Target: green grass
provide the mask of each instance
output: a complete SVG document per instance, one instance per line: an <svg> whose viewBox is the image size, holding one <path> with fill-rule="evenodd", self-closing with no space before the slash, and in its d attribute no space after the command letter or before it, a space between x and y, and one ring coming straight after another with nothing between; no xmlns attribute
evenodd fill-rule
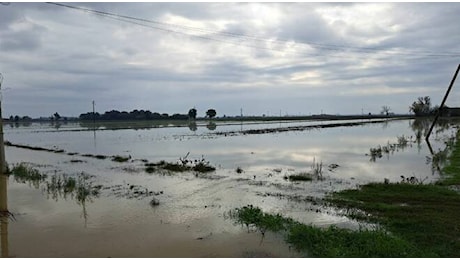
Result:
<svg viewBox="0 0 460 260"><path fill-rule="evenodd" d="M460 257L460 194L440 186L431 184L427 185L397 184L368 184L363 186L358 190L347 190L332 194L328 200L339 207L357 209L365 212L371 216L357 213L354 217L378 223L396 236L426 252L427 256L446 257Z"/></svg>
<svg viewBox="0 0 460 260"><path fill-rule="evenodd" d="M448 155L448 161L447 165L443 168L442 173L443 171L443 178L437 182L437 184L445 186L450 185L460 185L460 140L459 142L460 136L460 131L458 131L456 136L456 140L453 146L452 152L451 153L449 157Z"/></svg>
<svg viewBox="0 0 460 260"><path fill-rule="evenodd" d="M22 183L26 183L26 182L33 185L33 186L37 187L39 186L41 182L45 181L48 175L40 173L37 169L36 169L24 163L20 163L18 164L13 166L13 167L8 173L9 175L13 175L16 181Z"/></svg>
<svg viewBox="0 0 460 260"><path fill-rule="evenodd" d="M285 218L278 214L275 215L262 212L260 208L250 205L245 207L239 208L231 212L231 216L236 219L238 223L246 225L248 229L255 228L263 234L267 231L279 232L283 232L287 242L297 249L312 257L411 257L434 256L421 250L410 243L396 236L391 235L383 230L377 230L373 231L365 230L353 231L332 226L326 229L300 223L289 218Z"/></svg>

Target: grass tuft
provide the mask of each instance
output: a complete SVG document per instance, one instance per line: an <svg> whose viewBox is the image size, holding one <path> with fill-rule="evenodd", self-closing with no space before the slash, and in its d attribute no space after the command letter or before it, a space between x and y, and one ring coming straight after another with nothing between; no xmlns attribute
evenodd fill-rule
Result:
<svg viewBox="0 0 460 260"><path fill-rule="evenodd" d="M126 162L130 160L131 158L131 156L126 157L118 155L114 156L113 155L112 161L117 162Z"/></svg>
<svg viewBox="0 0 460 260"><path fill-rule="evenodd" d="M290 180L288 181L312 181L313 179L312 175L307 173L298 173L300 174L295 174L287 176L286 178Z"/></svg>
<svg viewBox="0 0 460 260"><path fill-rule="evenodd" d="M22 183L26 183L26 182L33 185L34 187L38 187L40 183L46 180L47 176L46 174L42 174L36 169L24 163L21 163L14 166L13 167L8 173L9 175L13 175L16 181Z"/></svg>

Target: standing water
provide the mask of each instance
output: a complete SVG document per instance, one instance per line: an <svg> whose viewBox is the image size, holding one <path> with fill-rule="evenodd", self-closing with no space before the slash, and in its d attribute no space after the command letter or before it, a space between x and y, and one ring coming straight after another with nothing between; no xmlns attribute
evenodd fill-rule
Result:
<svg viewBox="0 0 460 260"><path fill-rule="evenodd" d="M285 244L281 235L269 233L262 236L239 225L229 215L230 210L251 204L271 213L279 213L305 223L319 226L336 225L355 229L358 224L330 209L321 209L315 202L331 192L356 187L361 184L386 181L397 182L409 177L427 183L439 179L438 164L432 164L433 154L442 152L454 133L449 124L437 127L432 143L428 146L423 136L427 123L411 120L396 120L358 125L329 127L308 127L312 125L326 126L334 122L312 122L238 123L234 124L215 122L192 125L170 125L129 123L100 125L70 123L61 125L32 123L28 125L5 125L6 159L11 168L20 164L25 168L39 170L35 179L12 176L2 179L2 189L7 191L7 208L14 216L2 216L2 256L21 257L297 257L302 255ZM176 163L186 160L195 163L201 161L217 169L207 173L190 171L177 172L160 169L147 172L146 164L156 165L161 161ZM303 131L251 131L265 129L285 129L293 126L300 127ZM311 176L310 181L296 181L289 176ZM128 160L123 162L111 160L117 155Z"/></svg>

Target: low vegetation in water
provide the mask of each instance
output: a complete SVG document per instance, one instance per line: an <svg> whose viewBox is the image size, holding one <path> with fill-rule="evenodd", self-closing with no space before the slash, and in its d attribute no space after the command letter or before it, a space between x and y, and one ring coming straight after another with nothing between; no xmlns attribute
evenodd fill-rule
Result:
<svg viewBox="0 0 460 260"><path fill-rule="evenodd" d="M284 179L291 181L308 181L319 180L323 180L323 165L322 161L317 163L315 158L313 158L313 163L312 163L310 172L303 172L296 174L292 174L284 177Z"/></svg>
<svg viewBox="0 0 460 260"><path fill-rule="evenodd" d="M391 183L388 179L383 183L371 183L354 190L346 190L330 194L324 200L328 205L346 209L346 215L359 220L378 224L380 228L376 230L363 230L353 231L332 226L325 229L303 224L281 216L264 213L258 208L249 206L234 210L232 215L240 223L257 230L264 234L267 230L282 232L286 235L286 240L296 248L314 257L460 257L460 192L458 188L460 184L460 132L457 132L457 139L452 152L448 158L450 162L443 169L442 179L433 184L423 184L424 180L419 179L414 176L410 177L401 176L401 182ZM400 137L398 145L408 145Z"/></svg>
<svg viewBox="0 0 460 260"><path fill-rule="evenodd" d="M362 186L357 190L347 190L331 194L327 199L332 204L340 207L354 210L353 217L379 224L394 235L424 251L423 257L460 257L460 193L458 189L460 182L460 130L456 137L456 142L450 140L445 144L453 149L448 158L448 163L442 170L442 177L434 184L423 184L423 180L413 177L401 176L401 181L397 183L373 183ZM447 156L443 151L442 156Z"/></svg>
<svg viewBox="0 0 460 260"><path fill-rule="evenodd" d="M163 160L156 163L145 163L144 166L146 167L145 170L148 173L161 172L161 170L165 170L171 172L180 172L193 171L203 173L211 172L216 170L215 166L210 165L209 161L206 161L203 156L201 159L197 159L193 160L187 159L189 152L184 158L180 158L178 162L170 163L172 162L167 162Z"/></svg>
<svg viewBox="0 0 460 260"><path fill-rule="evenodd" d="M311 181L313 180L313 176L311 174L304 172L303 173L295 174L290 175L285 177L285 179L288 179L290 181Z"/></svg>
<svg viewBox="0 0 460 260"><path fill-rule="evenodd" d="M29 183L35 187L38 187L40 183L44 181L47 177L47 175L41 173L36 169L24 163L21 163L14 165L12 169L8 171L8 175L13 175L16 181L20 183Z"/></svg>
<svg viewBox="0 0 460 260"><path fill-rule="evenodd" d="M453 148L449 156L443 154L439 156L447 156L447 160L448 162L446 166L442 170L442 179L436 183L440 185L447 186L460 185L460 131L458 131L456 135L456 141L448 140L446 146Z"/></svg>
<svg viewBox="0 0 460 260"><path fill-rule="evenodd" d="M235 171L236 173L240 174L244 172L244 170L239 166L238 166Z"/></svg>
<svg viewBox="0 0 460 260"><path fill-rule="evenodd" d="M384 154L388 156L396 151L397 152L401 150L404 150L407 146L411 145L416 142L416 140L412 140L412 136L408 137L407 137L403 135L397 137L397 141L396 143L392 143L388 142L387 145L382 146L378 145L377 147L371 148L370 147L369 153L365 155L370 157L370 161L375 162L376 160L377 159L382 158Z"/></svg>
<svg viewBox="0 0 460 260"><path fill-rule="evenodd" d="M362 230L354 231L345 229L341 229L334 226L327 228L321 228L300 223L290 218L283 217L278 214L272 214L264 213L260 208L250 205L240 208L238 208L230 212L230 216L235 219L238 223L246 226L248 231L255 230L262 233L263 236L266 231L278 232L282 232L285 236L286 241L299 250L312 257L420 257L426 255L420 250L401 238L392 235L382 230Z"/></svg>
<svg viewBox="0 0 460 260"><path fill-rule="evenodd" d="M117 155L112 157L112 161L117 162L126 162L130 160L131 158L131 156L126 156L128 157L124 156Z"/></svg>

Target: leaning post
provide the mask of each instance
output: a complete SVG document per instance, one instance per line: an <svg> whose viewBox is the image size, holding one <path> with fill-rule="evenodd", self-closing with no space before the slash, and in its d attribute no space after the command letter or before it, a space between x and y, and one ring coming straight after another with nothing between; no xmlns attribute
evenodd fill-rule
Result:
<svg viewBox="0 0 460 260"><path fill-rule="evenodd" d="M438 110L431 126L427 134L425 139L428 141L430 135L441 113L442 109L443 108L451 89L452 88L457 76L460 69L460 64L459 64L455 73L448 88L440 106Z"/></svg>

